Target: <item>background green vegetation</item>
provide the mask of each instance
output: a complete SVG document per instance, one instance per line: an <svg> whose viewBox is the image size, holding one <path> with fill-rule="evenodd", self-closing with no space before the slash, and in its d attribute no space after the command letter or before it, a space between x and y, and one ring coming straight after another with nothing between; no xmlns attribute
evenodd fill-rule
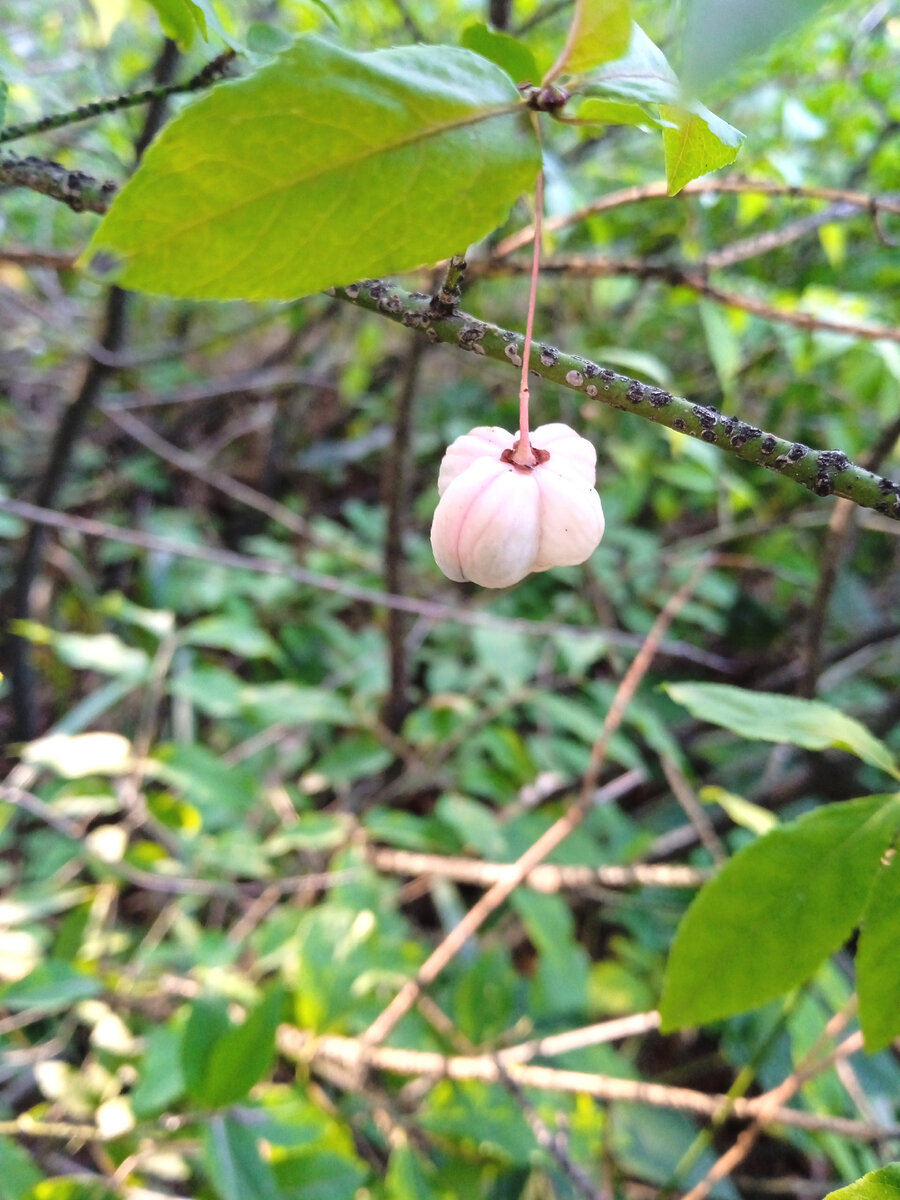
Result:
<svg viewBox="0 0 900 1200"><path fill-rule="evenodd" d="M444 446L477 423L515 424L517 376L511 366L445 347L326 294L287 303L213 304L118 295L71 268L98 220L23 189L5 189L0 257L0 494L39 500L65 412L90 388L68 471L53 480L51 507L159 539L139 545L66 527L48 533L22 624L34 690L15 705L8 680L0 685L9 759L0 800L0 1200L207 1200L519 1200L686 1195L757 1116L756 1139L713 1196L820 1196L899 1156L897 1030L890 1016L872 1026L873 1056L858 1051L852 941L788 996L723 1019L715 970L695 979L704 1026L662 1036L648 1017L607 1043L584 1035L529 1061L547 1075L516 1075L502 1049L656 1009L673 935L704 875L769 830L807 814L800 833L877 807L828 807L891 788L898 719L897 522L811 495L787 479L574 392L536 384L533 423L564 419L595 443L608 533L588 565L533 577L504 595L449 586L433 564L427 537ZM548 235L536 337L814 448L835 448L896 478L900 368L900 217L839 201L745 189L621 202ZM748 136L734 169L758 182L889 195L900 176L900 13L892 3L837 4L703 89L703 100ZM0 6L0 70L9 87L7 121L19 123L164 79L189 79L223 47L194 35L194 5L155 3L187 47L164 47L156 13L140 0L33 3ZM713 552L610 745L589 816L550 857L542 885L516 888L369 1060L357 1041L496 875L569 808L615 692L654 618L707 552ZM357 52L419 40L459 46L488 5L350 0L330 6L284 1L221 7L225 30L242 42L253 19L290 34L316 31ZM664 176L662 137L635 127L558 127L546 141L549 217ZM14 149L121 183L147 128L146 105L16 142ZM531 220L524 200L504 227L471 252L462 307L509 330L523 328L527 284L491 261L491 248ZM808 934L816 962L849 933L860 875L895 835L894 829L816 871L823 912ZM826 701L880 738L801 730L775 701L736 717L685 686L709 682ZM570 9L521 1L489 6L547 64L563 42ZM21 618L23 520L0 511L3 619ZM643 3L634 14L678 67L694 6ZM867 957L887 1009L898 997L891 931ZM473 1080L436 1079L398 1049L475 1061ZM785 1082L796 1118L740 1106ZM806 875L779 874L788 906L806 891ZM443 272L404 276L408 288L434 291ZM414 598L411 613L385 606L383 592ZM882 911L896 912L897 883L882 887ZM594 1084L567 1091L563 1072L580 1072ZM668 1001L689 1013L684 976ZM700 1102L732 1090L735 1110ZM762 956L761 933L738 950Z"/></svg>

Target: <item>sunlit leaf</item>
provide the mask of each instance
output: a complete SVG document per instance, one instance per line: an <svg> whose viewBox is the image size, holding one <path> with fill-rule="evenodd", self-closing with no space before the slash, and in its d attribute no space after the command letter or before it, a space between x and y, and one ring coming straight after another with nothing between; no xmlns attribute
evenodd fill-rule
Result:
<svg viewBox="0 0 900 1200"><path fill-rule="evenodd" d="M490 60L500 67L518 84L527 82L536 83L539 75L533 54L524 42L510 34L492 29L482 22L476 22L464 27L460 40L462 46Z"/></svg>
<svg viewBox="0 0 900 1200"><path fill-rule="evenodd" d="M858 923L881 858L900 825L900 798L873 796L821 808L775 830L741 850L697 896L680 925L670 955L660 1007L664 1029L700 1024L754 1008L800 984L847 938Z"/></svg>
<svg viewBox="0 0 900 1200"><path fill-rule="evenodd" d="M554 78L563 73L570 75L584 74L605 63L621 58L628 50L632 34L632 28L630 0L576 0L575 9L564 47L547 78Z"/></svg>
<svg viewBox="0 0 900 1200"><path fill-rule="evenodd" d="M675 702L684 705L695 718L724 727L746 738L796 745L811 750L822 750L830 747L846 751L898 778L900 774L896 760L886 745L874 736L859 722L822 702L762 692L754 692L729 685L711 684L679 683L665 685L664 689Z"/></svg>
<svg viewBox="0 0 900 1200"><path fill-rule="evenodd" d="M900 1162L893 1162L866 1174L862 1178L847 1186L831 1192L826 1196L824 1200L900 1200Z"/></svg>
<svg viewBox="0 0 900 1200"><path fill-rule="evenodd" d="M675 127L667 126L663 132L667 180L669 195L675 195L687 182L734 162L745 135L695 101L689 109L663 105L660 110L664 119L671 122Z"/></svg>
<svg viewBox="0 0 900 1200"><path fill-rule="evenodd" d="M663 53L640 27L634 23L626 54L591 72L586 81L579 89L580 95L627 100L655 104L676 104L681 96L678 79Z"/></svg>
<svg viewBox="0 0 900 1200"><path fill-rule="evenodd" d="M130 288L171 295L205 298L291 298L363 277L402 271L448 256L487 234L504 220L517 196L533 185L541 158L529 123L516 115L521 103L513 81L494 64L466 49L417 45L355 55L314 37L304 37L275 61L245 79L218 85L165 127L95 233L85 257L94 269Z"/></svg>
<svg viewBox="0 0 900 1200"><path fill-rule="evenodd" d="M96 731L87 733L70 735L61 733L51 734L28 743L22 752L23 761L46 768L65 778L74 779L94 775L117 775L127 773L133 766L131 744L122 734Z"/></svg>

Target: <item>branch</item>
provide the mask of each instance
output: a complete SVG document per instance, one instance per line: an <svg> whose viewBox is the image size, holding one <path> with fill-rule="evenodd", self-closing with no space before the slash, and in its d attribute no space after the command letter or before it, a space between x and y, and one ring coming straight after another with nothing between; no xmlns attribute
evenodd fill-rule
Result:
<svg viewBox="0 0 900 1200"><path fill-rule="evenodd" d="M0 144L5 144L24 137L50 131L124 109L152 103L159 103L171 96L193 92L209 86L223 76L236 56L234 49L227 49L188 80L176 83L163 84L139 91L87 103L66 112L41 118L32 122L5 126L0 134Z"/></svg>
<svg viewBox="0 0 900 1200"><path fill-rule="evenodd" d="M368 1067L402 1075L502 1083L502 1076L496 1060L498 1056L503 1070L521 1086L590 1095L600 1100L630 1102L691 1113L711 1119L725 1107L740 1120L756 1120L810 1130L826 1130L861 1141L877 1141L900 1135L900 1126L886 1126L828 1115L820 1115L781 1106L772 1107L770 1093L753 1099L705 1093L688 1088L527 1064L500 1055L446 1056L436 1052L410 1050L369 1045L365 1040L328 1035L320 1037L283 1025L278 1034L278 1048L288 1058L314 1064L330 1061L353 1067Z"/></svg>
<svg viewBox="0 0 900 1200"><path fill-rule="evenodd" d="M688 866L663 864L610 865L597 867L541 864L529 871L521 881L523 885L544 893L592 886L623 888L638 885L667 888L693 888L701 886L712 877L712 872ZM366 860L381 872L408 876L431 875L472 886L488 888L508 876L512 864L490 862L453 856L423 853L383 847L367 847L365 853Z"/></svg>
<svg viewBox="0 0 900 1200"><path fill-rule="evenodd" d="M87 211L101 214L106 212L117 189L117 185L110 180L102 181L81 171L71 170L56 162L31 156L23 158L13 155L1 155L0 160L0 184L13 187L25 187L68 205L75 212Z"/></svg>
<svg viewBox="0 0 900 1200"><path fill-rule="evenodd" d="M795 186L764 181L749 180L739 177L725 177L718 179L701 179L690 182L673 198L679 199L689 195L717 193L759 194L811 201L820 200L840 204L848 204L869 212L875 218L881 213L900 215L900 197L893 195L876 195L840 188ZM553 232L581 222L589 216L633 203L656 199L673 199L669 194L667 181L660 180L611 192L570 213L547 219L544 224L545 233ZM493 249L493 257L502 257L530 243L534 235L533 225L528 225L504 239Z"/></svg>
<svg viewBox="0 0 900 1200"><path fill-rule="evenodd" d="M839 495L896 520L900 518L900 485L853 464L841 450L814 450L804 444L785 440L707 406L696 405L663 390L620 375L585 358L545 345L538 347L534 374L621 410L632 412L663 426L713 444L749 462L788 477L819 496ZM522 335L459 312L445 318L434 315L428 298L385 282L370 280L334 290L335 296L407 326L421 329L430 341L450 343L470 352L512 365L521 360Z"/></svg>
<svg viewBox="0 0 900 1200"><path fill-rule="evenodd" d="M656 280L673 287L685 287L726 306L740 309L767 320L789 324L802 329L829 331L866 339L900 342L900 327L840 321L808 312L780 307L741 292L731 291L708 281L706 267L714 264L715 254L693 268L674 262L656 262L639 259L615 259L592 255L577 255L553 257L543 263L545 273L562 274L570 278L588 278L627 275L646 280ZM488 261L473 265L471 273L473 277L502 274L527 274L531 265L519 260Z"/></svg>

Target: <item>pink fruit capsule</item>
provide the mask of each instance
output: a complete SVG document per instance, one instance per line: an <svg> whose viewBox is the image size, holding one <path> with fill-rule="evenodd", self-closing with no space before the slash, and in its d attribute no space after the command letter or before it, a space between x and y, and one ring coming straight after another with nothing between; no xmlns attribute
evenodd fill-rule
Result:
<svg viewBox="0 0 900 1200"><path fill-rule="evenodd" d="M512 458L517 438L500 427L479 427L455 440L443 456L438 483L440 498L432 524L431 541L437 565L451 580L498 588L512 585L532 572L580 564L592 555L605 532L601 501L595 489L596 455L593 445L561 422L538 427L530 436L536 462L530 467L517 465Z"/></svg>

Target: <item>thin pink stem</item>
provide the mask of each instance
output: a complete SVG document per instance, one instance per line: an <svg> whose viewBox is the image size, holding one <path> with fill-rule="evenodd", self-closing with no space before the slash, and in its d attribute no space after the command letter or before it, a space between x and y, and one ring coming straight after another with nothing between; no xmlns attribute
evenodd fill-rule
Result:
<svg viewBox="0 0 900 1200"><path fill-rule="evenodd" d="M535 466L535 456L532 450L529 434L529 400L530 396L528 380L538 280L540 264L543 210L544 204L544 178L542 170L537 177L535 199L534 246L529 303L527 315L525 338L522 356L522 371L519 397L520 401L520 437L512 458L522 466Z"/></svg>

